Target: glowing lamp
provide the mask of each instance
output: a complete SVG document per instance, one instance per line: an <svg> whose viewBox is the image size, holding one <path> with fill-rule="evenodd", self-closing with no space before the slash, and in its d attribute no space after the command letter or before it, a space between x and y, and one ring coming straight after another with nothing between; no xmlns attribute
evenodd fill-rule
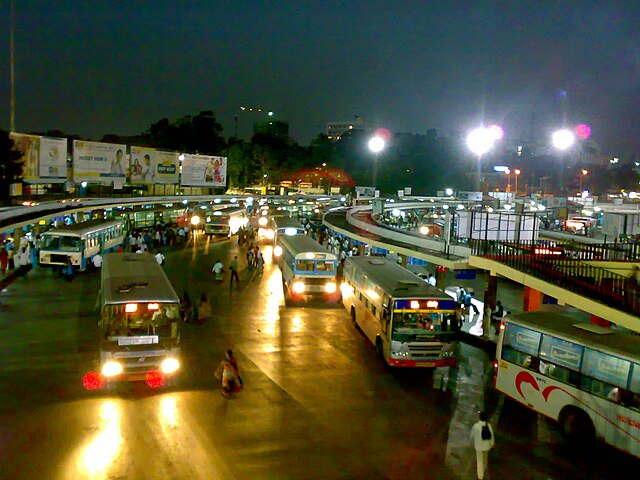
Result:
<svg viewBox="0 0 640 480"><path fill-rule="evenodd" d="M300 294L304 292L305 290L305 286L303 282L301 281L296 281L295 283L294 281L292 288L295 293Z"/></svg>
<svg viewBox="0 0 640 480"><path fill-rule="evenodd" d="M157 303L149 303L147 307L150 311L158 310L159 308L159 304Z"/></svg>
<svg viewBox="0 0 640 480"><path fill-rule="evenodd" d="M170 374L176 372L180 367L180 362L175 358L169 357L164 360L161 364L161 371L166 374Z"/></svg>
<svg viewBox="0 0 640 480"><path fill-rule="evenodd" d="M313 259L315 258L315 254L312 252L308 252L305 254L305 258L308 259Z"/></svg>
<svg viewBox="0 0 640 480"><path fill-rule="evenodd" d="M411 300L413 301L410 301L410 308L413 309L418 309L420 308L420 304L419 301L415 300Z"/></svg>
<svg viewBox="0 0 640 480"><path fill-rule="evenodd" d="M190 223L195 226L196 226L200 224L201 220L199 216L195 215L191 218Z"/></svg>
<svg viewBox="0 0 640 480"><path fill-rule="evenodd" d="M434 309L438 308L438 301L434 300L430 300L429 302L428 300L426 304L427 308L434 308Z"/></svg>
<svg viewBox="0 0 640 480"><path fill-rule="evenodd" d="M162 373L156 370L152 370L147 373L146 380L147 385L152 388L156 388L160 387L164 385L164 377Z"/></svg>
<svg viewBox="0 0 640 480"><path fill-rule="evenodd" d="M275 237L275 233L273 230L269 229L267 229L265 233L266 238L270 240L273 240Z"/></svg>
<svg viewBox="0 0 640 480"><path fill-rule="evenodd" d="M120 363L116 361L110 360L105 363L102 368L101 372L104 377L112 377L118 375L123 372L123 368Z"/></svg>
<svg viewBox="0 0 640 480"><path fill-rule="evenodd" d="M334 282L330 282L325 285L325 292L329 294L330 294L334 293L337 289L337 287L335 283Z"/></svg>
<svg viewBox="0 0 640 480"><path fill-rule="evenodd" d="M260 217L258 221L258 224L261 226L266 226L268 222L268 219L265 217Z"/></svg>
<svg viewBox="0 0 640 480"><path fill-rule="evenodd" d="M138 305L136 304L126 304L125 307L125 312L128 313L133 313L137 311Z"/></svg>
<svg viewBox="0 0 640 480"><path fill-rule="evenodd" d="M428 235L430 231L428 226L421 226L419 230L420 233L424 235Z"/></svg>
<svg viewBox="0 0 640 480"><path fill-rule="evenodd" d="M554 132L552 136L552 142L555 148L559 150L566 150L574 144L575 140L574 134L568 130L559 130Z"/></svg>
<svg viewBox="0 0 640 480"><path fill-rule="evenodd" d="M278 245L274 247L273 254L277 257L281 256L283 252L282 247Z"/></svg>

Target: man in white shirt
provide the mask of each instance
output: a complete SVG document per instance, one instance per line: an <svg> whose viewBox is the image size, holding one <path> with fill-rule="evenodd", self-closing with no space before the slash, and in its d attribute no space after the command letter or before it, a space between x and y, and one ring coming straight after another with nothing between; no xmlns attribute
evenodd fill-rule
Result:
<svg viewBox="0 0 640 480"><path fill-rule="evenodd" d="M158 250L155 256L155 258L158 264L162 265L164 264L165 258L163 254Z"/></svg>
<svg viewBox="0 0 640 480"><path fill-rule="evenodd" d="M100 269L103 262L103 257L98 253L92 258L92 262L95 269L98 270Z"/></svg>
<svg viewBox="0 0 640 480"><path fill-rule="evenodd" d="M492 427L488 420L488 415L484 412L479 412L479 420L473 426L470 433L470 437L473 442L476 451L477 469L477 477L479 480L483 480L488 464L488 453L493 447L495 443L493 428ZM483 438L482 430L486 426L490 433L490 438Z"/></svg>
<svg viewBox="0 0 640 480"><path fill-rule="evenodd" d="M428 282L430 286L436 287L436 283L437 283L435 276L433 274L429 274Z"/></svg>

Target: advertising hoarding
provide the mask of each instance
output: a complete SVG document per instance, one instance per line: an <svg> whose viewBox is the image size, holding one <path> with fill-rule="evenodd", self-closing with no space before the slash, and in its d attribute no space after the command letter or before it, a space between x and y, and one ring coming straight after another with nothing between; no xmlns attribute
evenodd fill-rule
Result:
<svg viewBox="0 0 640 480"><path fill-rule="evenodd" d="M107 184L115 183L120 185L125 181L126 165L126 145L74 140L73 149L73 178L75 182L83 182Z"/></svg>
<svg viewBox="0 0 640 480"><path fill-rule="evenodd" d="M64 183L67 179L67 140L63 139L15 133L11 133L10 136L14 143L16 149L22 152L23 168L23 180L27 183Z"/></svg>
<svg viewBox="0 0 640 480"><path fill-rule="evenodd" d="M182 164L181 186L188 186L213 187L222 187L226 186L226 177L227 157L210 156L185 154Z"/></svg>
<svg viewBox="0 0 640 480"><path fill-rule="evenodd" d="M129 184L178 184L178 153L157 150L152 148L131 146L131 150L129 170Z"/></svg>

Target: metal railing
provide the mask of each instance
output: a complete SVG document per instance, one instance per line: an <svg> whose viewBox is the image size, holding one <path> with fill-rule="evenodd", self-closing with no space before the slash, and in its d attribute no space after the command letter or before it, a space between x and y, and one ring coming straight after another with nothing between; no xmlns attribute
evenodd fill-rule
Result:
<svg viewBox="0 0 640 480"><path fill-rule="evenodd" d="M472 255L489 258L522 272L551 283L564 289L622 311L635 315L640 316L640 287L634 279L586 262L599 260L614 261L633 261L637 259L638 250L635 245L617 244L590 245L578 244L557 244L551 245L537 241L516 243L504 242L489 242L481 240L471 240Z"/></svg>

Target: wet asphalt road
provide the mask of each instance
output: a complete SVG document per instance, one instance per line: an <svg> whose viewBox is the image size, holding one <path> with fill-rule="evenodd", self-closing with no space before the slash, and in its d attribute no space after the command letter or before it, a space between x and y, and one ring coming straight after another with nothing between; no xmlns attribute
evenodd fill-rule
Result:
<svg viewBox="0 0 640 480"><path fill-rule="evenodd" d="M475 478L475 455L467 435L480 407L490 412L496 431L497 445L490 455L489 479L606 479L631 478L628 472L639 472L640 462L600 445L588 451L574 451L566 446L552 424L497 394L492 387L491 353L472 345L460 344L460 365L451 372L446 391L434 388L432 371L389 371L376 360L373 347L354 329L343 306L308 305L285 308L279 270L268 262L264 274L243 270L240 288L213 283L209 270L218 256L228 263L233 254L245 255L233 241L212 242L200 237L194 246L167 252L166 269L179 294L187 288L193 299L206 290L212 299L215 315L203 325L183 324L182 337L183 370L178 385L151 391L145 384L130 384L106 391L87 391L82 388L81 376L97 364L97 311L93 309L100 281L96 273L79 274L70 285L49 272L33 271L28 278L19 280L0 301L0 479L470 479ZM246 389L230 401L223 398L213 373L226 348L233 348L238 358ZM265 258L270 262L270 249L264 248Z"/></svg>

